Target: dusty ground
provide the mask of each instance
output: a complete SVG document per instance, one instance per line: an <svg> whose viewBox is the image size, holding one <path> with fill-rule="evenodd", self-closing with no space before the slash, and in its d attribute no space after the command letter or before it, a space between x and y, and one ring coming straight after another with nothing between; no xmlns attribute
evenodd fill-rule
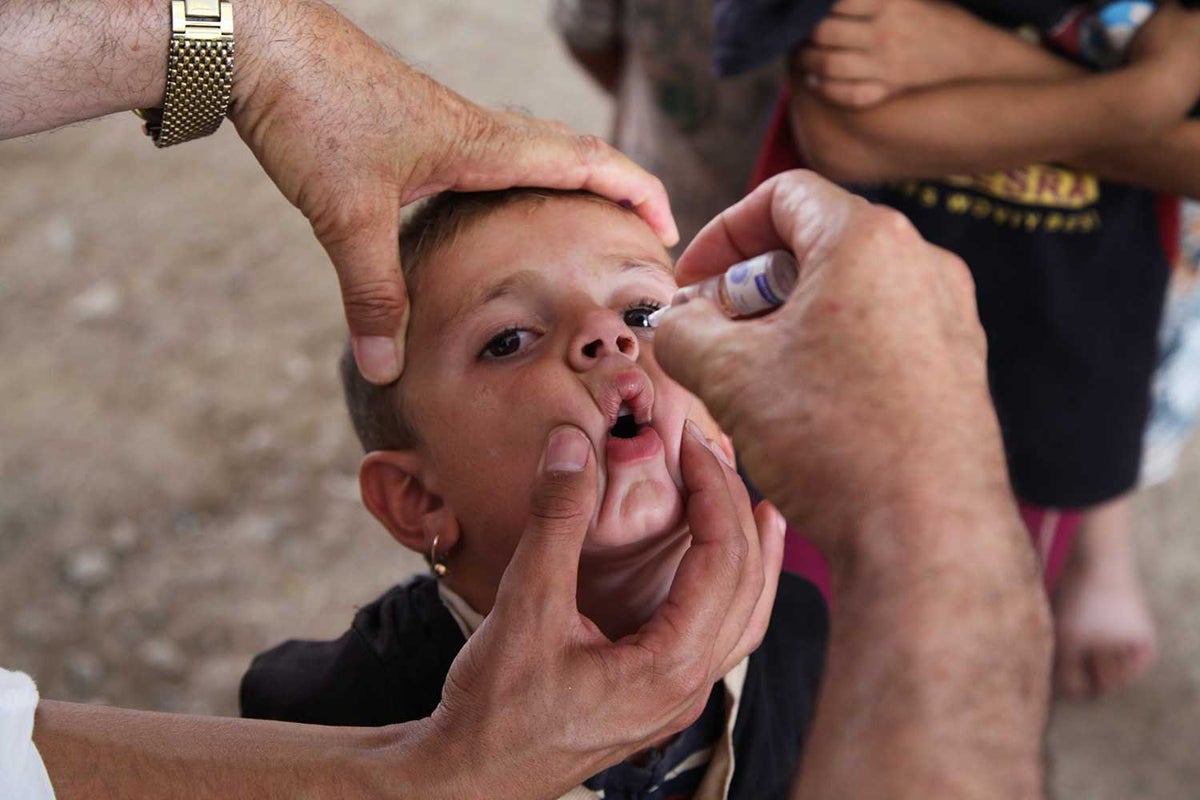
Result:
<svg viewBox="0 0 1200 800"><path fill-rule="evenodd" d="M236 713L236 682L252 653L287 636L331 636L341 631L357 605L419 566L358 506L354 476L358 454L342 412L332 365L343 335L335 281L304 222L269 184L231 129L198 144L158 154L141 138L135 118L124 116L0 146L0 663L36 674L47 697L221 714ZM1200 629L1192 621L1200 600L1200 550L1195 544L1200 452L1193 447L1185 469L1171 485L1147 494L1138 505L1143 561L1162 635L1163 661L1149 682L1105 703L1057 707L1050 739L1051 779L1058 798L1190 798L1200 791ZM360 24L453 87L484 103L514 104L600 134L606 129L607 105L565 61L544 25L542 3L433 0L397 5L380 0L358 0L341 4Z"/></svg>

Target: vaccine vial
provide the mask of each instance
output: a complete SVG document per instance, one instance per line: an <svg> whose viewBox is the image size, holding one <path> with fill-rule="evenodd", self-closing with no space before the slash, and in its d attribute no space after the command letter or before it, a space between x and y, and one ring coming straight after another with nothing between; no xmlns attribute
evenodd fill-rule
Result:
<svg viewBox="0 0 1200 800"><path fill-rule="evenodd" d="M734 319L758 316L783 304L797 283L799 275L799 267L792 253L777 249L733 265L725 273L678 290L672 302L674 306L701 297L709 299L717 305L727 317Z"/></svg>

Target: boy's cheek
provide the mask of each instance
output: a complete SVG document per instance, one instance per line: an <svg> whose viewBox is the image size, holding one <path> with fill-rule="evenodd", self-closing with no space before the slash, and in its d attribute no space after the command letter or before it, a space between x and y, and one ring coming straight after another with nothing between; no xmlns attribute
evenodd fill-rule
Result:
<svg viewBox="0 0 1200 800"><path fill-rule="evenodd" d="M506 542L514 546L528 519L533 482L524 475L518 475L518 469L510 469L488 474L479 471L473 476L462 478L473 482L461 484L455 498L446 498L463 525L464 535L485 536L488 540L486 547L494 554L503 554ZM495 563L507 563L507 558Z"/></svg>
<svg viewBox="0 0 1200 800"><path fill-rule="evenodd" d="M655 387L655 416L663 415L667 418L674 420L680 408L684 411L679 421L679 434L682 435L684 420L691 420L699 426L707 438L714 441L723 441L726 437L704 404L694 395L667 375L659 366L653 356L650 348L645 348L639 357L639 364L647 373ZM680 442L676 441L670 444L677 450Z"/></svg>
<svg viewBox="0 0 1200 800"><path fill-rule="evenodd" d="M655 387L655 413L671 413L670 409L684 409L684 418L696 422L709 438L714 438L723 433L700 399L668 376L652 358L644 363L639 358L639 364L647 373Z"/></svg>

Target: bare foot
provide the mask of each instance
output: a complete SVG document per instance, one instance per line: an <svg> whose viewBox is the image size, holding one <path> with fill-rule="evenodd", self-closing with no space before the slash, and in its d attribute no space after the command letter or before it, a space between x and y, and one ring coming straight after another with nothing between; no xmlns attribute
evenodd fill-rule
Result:
<svg viewBox="0 0 1200 800"><path fill-rule="evenodd" d="M1130 511L1130 494L1087 512L1056 597L1056 649L1055 682L1059 691L1071 698L1094 698L1128 686L1140 677L1153 665L1156 655L1155 631L1138 574L1133 550Z"/></svg>

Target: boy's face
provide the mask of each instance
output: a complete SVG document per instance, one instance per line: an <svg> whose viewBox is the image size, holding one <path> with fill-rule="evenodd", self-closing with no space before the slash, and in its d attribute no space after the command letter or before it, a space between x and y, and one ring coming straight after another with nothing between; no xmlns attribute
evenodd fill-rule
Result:
<svg viewBox="0 0 1200 800"><path fill-rule="evenodd" d="M599 502L584 550L632 552L678 530L684 515L678 454L685 420L694 419L710 439L721 434L700 401L662 373L653 355L653 334L645 327L648 314L668 302L676 289L669 257L651 230L633 214L583 198L557 198L509 205L472 224L424 266L409 331L404 393L407 411L420 434L428 487L446 501L464 531L458 554L506 564L527 519L533 482L547 434L563 422L578 426L591 438L598 458Z"/></svg>

